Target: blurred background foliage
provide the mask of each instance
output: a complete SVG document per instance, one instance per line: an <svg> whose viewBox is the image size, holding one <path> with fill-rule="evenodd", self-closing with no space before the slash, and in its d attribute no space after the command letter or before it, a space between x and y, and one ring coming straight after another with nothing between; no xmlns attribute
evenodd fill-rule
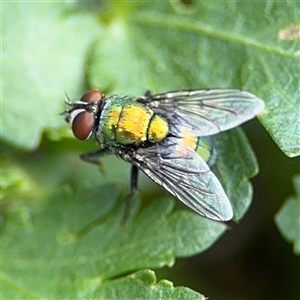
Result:
<svg viewBox="0 0 300 300"><path fill-rule="evenodd" d="M110 294L91 293L106 280L144 268L154 268L158 280L166 278L178 286L186 286L213 299L297 299L299 295L299 243L299 174L300 152L299 123L300 104L299 95L299 6L297 1L261 1L257 2L235 1L211 2L170 0L166 1L104 1L2 2L2 76L1 121L1 232L3 259L1 267L6 294L2 298L33 298L39 295L47 295L47 288L58 288L56 296L62 298ZM129 166L114 157L103 157L104 176L98 170L79 161L78 154L95 149L95 144L76 142L59 114L64 108L64 91L74 101L89 87L98 88L108 92L140 96L147 88L155 92L190 88L235 87L246 89L262 98L266 104L266 110L257 119L243 125L260 165L260 174L253 179L254 195L250 209L238 224L230 223L230 228L220 239L224 226L197 219L183 212L178 219L189 220L175 231L178 237L188 227L190 242L182 252L174 239L174 254L162 249L163 258L145 253L135 265L124 256L122 261L130 266L84 267L81 272L104 272L99 280L90 281L72 295L65 292L67 284L71 288L76 281L65 282L53 281L43 291L35 288L41 284L38 280L33 285L25 280L27 267L22 265L17 270L9 261L10 256L33 255L38 247L42 249L47 232L38 233L37 219L51 228L57 228L59 234L55 238L63 246L76 238L60 224L70 224L80 230L98 218L117 223L123 205L114 216L109 213L118 203L118 195L128 190ZM151 206L152 200L167 195L143 175L139 187L143 201L136 200L133 211L138 211L141 205L151 211L146 217L155 224L173 210L174 202L166 200ZM68 255L84 259L90 255L88 247L80 246L77 254L73 248L56 251L49 230L49 243L45 243L45 255L55 261L64 261ZM79 202L96 197L88 194L101 183L100 192L108 191L109 199L98 204L101 208L95 209L93 202ZM76 196L79 200L77 211L63 202L62 208L60 202ZM146 283L154 284L151 273L145 273L144 278ZM204 238L198 243L197 236L205 235L212 234L203 245ZM138 231L128 231L129 237L138 235ZM172 228L168 219L166 232ZM107 184L116 183L115 189ZM68 269L61 272L70 275ZM101 237L101 232L92 233ZM149 232L149 243L153 238Z"/></svg>

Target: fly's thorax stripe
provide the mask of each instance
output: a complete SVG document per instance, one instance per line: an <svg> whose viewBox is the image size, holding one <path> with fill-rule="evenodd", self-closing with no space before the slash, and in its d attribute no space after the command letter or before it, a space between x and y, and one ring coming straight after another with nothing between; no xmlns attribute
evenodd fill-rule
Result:
<svg viewBox="0 0 300 300"><path fill-rule="evenodd" d="M149 123L149 125L147 135L149 141L153 143L161 141L166 137L169 131L169 126L167 121L163 118L158 115L153 115Z"/></svg>
<svg viewBox="0 0 300 300"><path fill-rule="evenodd" d="M135 102L136 103L124 104L116 129L116 141L121 144L132 144L140 142L145 142L147 139L147 135L148 125L153 113L149 108L143 105L139 104Z"/></svg>
<svg viewBox="0 0 300 300"><path fill-rule="evenodd" d="M111 101L107 101L109 102L103 107L102 113L100 117L99 124L99 128L97 137L99 142L102 143L115 140L115 131L118 125L122 110L122 104L119 103L111 104Z"/></svg>

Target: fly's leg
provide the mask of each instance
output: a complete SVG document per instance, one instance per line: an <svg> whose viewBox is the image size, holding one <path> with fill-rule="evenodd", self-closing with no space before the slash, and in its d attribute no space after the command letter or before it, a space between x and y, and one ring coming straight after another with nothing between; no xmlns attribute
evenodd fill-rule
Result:
<svg viewBox="0 0 300 300"><path fill-rule="evenodd" d="M144 96L145 100L149 100L147 101L151 100L152 94L153 93L149 90L146 90L145 94L144 92Z"/></svg>
<svg viewBox="0 0 300 300"><path fill-rule="evenodd" d="M137 190L138 180L138 170L137 166L133 165L132 164L131 173L130 190L131 196L133 196Z"/></svg>
<svg viewBox="0 0 300 300"><path fill-rule="evenodd" d="M146 104L150 102L152 97L152 95L151 91L147 90L144 94L144 95L137 99L137 103L138 102Z"/></svg>
<svg viewBox="0 0 300 300"><path fill-rule="evenodd" d="M124 228L130 215L130 202L132 197L133 197L137 190L138 182L138 168L134 165L133 164L131 169L130 190L130 195L127 196L125 200L125 209L123 218L121 224ZM103 173L103 167L99 159L101 157L109 153L104 149L100 149L94 152L84 153L80 155L80 159L86 162L91 163L97 165L101 172Z"/></svg>
<svg viewBox="0 0 300 300"><path fill-rule="evenodd" d="M127 221L130 216L131 200L135 194L137 190L138 182L138 168L134 165L133 164L131 169L130 186L130 196L129 194L126 198L125 205L125 210L124 215L122 221L122 226L125 226Z"/></svg>
<svg viewBox="0 0 300 300"><path fill-rule="evenodd" d="M94 152L84 153L80 155L80 159L86 162L91 163L97 165L101 173L103 174L104 171L103 166L99 159L101 157L109 153L104 149L100 149Z"/></svg>

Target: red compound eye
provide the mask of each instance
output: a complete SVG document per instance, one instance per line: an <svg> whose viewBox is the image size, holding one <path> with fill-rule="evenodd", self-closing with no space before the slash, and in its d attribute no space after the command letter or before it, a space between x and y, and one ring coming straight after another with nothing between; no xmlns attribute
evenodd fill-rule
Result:
<svg viewBox="0 0 300 300"><path fill-rule="evenodd" d="M102 99L102 95L101 91L97 90L91 90L87 91L81 98L80 101L85 102L98 102Z"/></svg>
<svg viewBox="0 0 300 300"><path fill-rule="evenodd" d="M95 120L94 115L85 111L84 111L75 116L73 120L72 125L72 130L75 137L80 140L85 140L89 137L92 132Z"/></svg>

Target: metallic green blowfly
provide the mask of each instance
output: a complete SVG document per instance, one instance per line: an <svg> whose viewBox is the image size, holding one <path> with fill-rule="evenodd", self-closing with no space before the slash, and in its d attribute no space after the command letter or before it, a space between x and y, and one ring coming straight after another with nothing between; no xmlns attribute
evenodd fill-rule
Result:
<svg viewBox="0 0 300 300"><path fill-rule="evenodd" d="M252 94L244 91L233 89L209 89L207 90L191 90L170 92L154 95L147 91L144 95L138 98L133 98L126 96L106 96L98 90L87 91L78 102L65 101L69 107L64 113L65 120L71 124L74 136L80 140L95 139L100 147L97 151L80 155L82 160L89 162L99 164L99 157L111 153L132 164L131 177L131 194L135 193L137 185L138 168L154 181L176 197L189 207L201 215L214 220L225 221L230 220L233 216L232 207L219 181L210 168L215 153L209 136L235 127L252 118L264 108L264 102Z"/></svg>

